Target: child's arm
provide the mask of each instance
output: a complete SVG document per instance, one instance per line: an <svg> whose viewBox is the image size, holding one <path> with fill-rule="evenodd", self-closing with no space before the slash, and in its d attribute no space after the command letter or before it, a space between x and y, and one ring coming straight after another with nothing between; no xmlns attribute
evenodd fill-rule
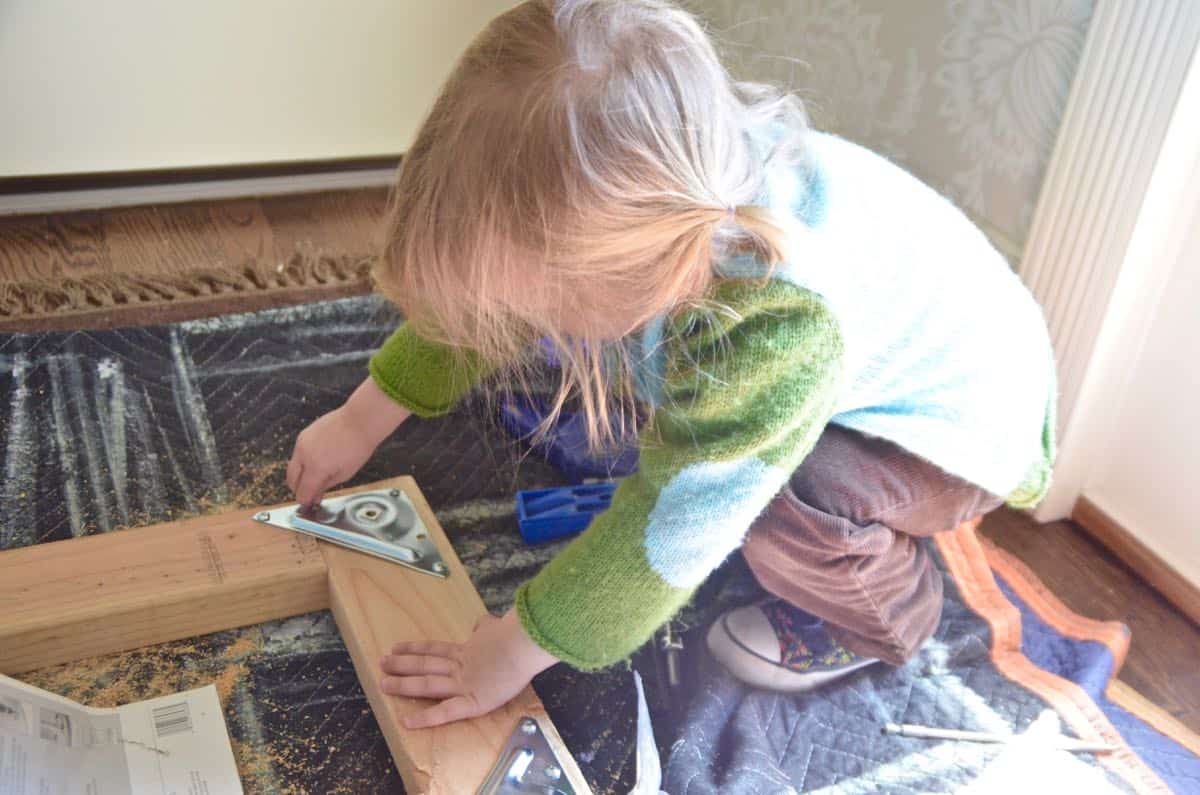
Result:
<svg viewBox="0 0 1200 795"><path fill-rule="evenodd" d="M717 566L741 544L751 524L778 493L817 440L834 411L842 372L842 342L836 321L819 296L777 280L766 285L749 282L726 282L718 288L717 300L734 309L688 328L686 316L675 323L681 335L669 343L662 403L644 437L640 470L620 484L610 509L518 591L517 610L527 634L556 657L582 669L597 669L626 658L668 620Z"/></svg>
<svg viewBox="0 0 1200 795"><path fill-rule="evenodd" d="M486 372L475 356L424 340L405 325L396 331L370 360L368 377L341 407L317 419L298 436L287 471L287 482L300 504L309 505L318 503L327 490L349 479L362 467L379 444L412 414L427 418L447 413Z"/></svg>
<svg viewBox="0 0 1200 795"><path fill-rule="evenodd" d="M386 395L369 376L342 406L320 417L298 435L287 471L287 483L300 505L313 505L319 502L327 490L349 479L360 469L380 443L412 414L409 410Z"/></svg>
<svg viewBox="0 0 1200 795"><path fill-rule="evenodd" d="M738 310L682 335L671 347L663 392L666 402L657 411L643 447L640 471L623 481L608 511L518 592L516 608L500 619L485 620L465 644L431 643L399 645L382 663L386 692L441 700L406 720L414 728L485 714L513 697L537 673L558 658L582 669L596 669L627 657L684 604L694 590L740 543L750 524L780 489L816 441L833 412L841 370L842 345L836 322L817 296L786 284L728 283L715 296Z"/></svg>

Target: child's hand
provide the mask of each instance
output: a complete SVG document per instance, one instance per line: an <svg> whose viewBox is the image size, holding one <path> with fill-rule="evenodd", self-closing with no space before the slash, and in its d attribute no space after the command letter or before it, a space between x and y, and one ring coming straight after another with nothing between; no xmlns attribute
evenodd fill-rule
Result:
<svg viewBox="0 0 1200 795"><path fill-rule="evenodd" d="M375 445L346 413L344 406L318 418L298 436L287 472L287 481L300 505L311 506L319 502L326 491L349 479L359 470L373 452Z"/></svg>
<svg viewBox="0 0 1200 795"><path fill-rule="evenodd" d="M409 412L388 397L368 377L343 406L320 417L299 434L287 470L287 483L300 505L311 506L319 502L326 491L348 480L361 468L378 445L409 416Z"/></svg>
<svg viewBox="0 0 1200 795"><path fill-rule="evenodd" d="M444 642L426 641L397 643L381 663L384 674L381 685L384 692L393 695L437 699L440 703L406 717L404 723L408 729L424 728L483 715L503 705L520 693L536 674L558 661L528 637L514 612L510 610L502 619L486 615L477 624L470 639L463 645Z"/></svg>

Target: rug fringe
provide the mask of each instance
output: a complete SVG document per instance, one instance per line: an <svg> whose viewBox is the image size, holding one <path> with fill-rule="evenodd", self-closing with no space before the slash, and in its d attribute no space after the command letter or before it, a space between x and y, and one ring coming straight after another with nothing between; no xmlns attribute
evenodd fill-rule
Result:
<svg viewBox="0 0 1200 795"><path fill-rule="evenodd" d="M267 263L250 260L238 266L196 269L179 273L107 273L73 277L0 283L0 320L17 320L107 309L119 309L201 298L288 289L359 284L370 285L375 256L333 256L309 249L300 249L284 262Z"/></svg>

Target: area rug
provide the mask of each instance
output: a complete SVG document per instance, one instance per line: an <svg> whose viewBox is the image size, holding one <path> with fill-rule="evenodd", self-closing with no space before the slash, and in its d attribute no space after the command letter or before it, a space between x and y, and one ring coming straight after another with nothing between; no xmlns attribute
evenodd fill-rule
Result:
<svg viewBox="0 0 1200 795"><path fill-rule="evenodd" d="M630 667L643 673L663 766L663 787L668 793L956 792L985 780L999 756L996 747L885 736L879 729L888 722L985 731L1024 732L1049 708L1067 732L1120 745L1110 759L1080 754L1078 762L1118 792L1197 791L1196 737L1112 681L1129 639L1122 626L1088 621L1065 610L1028 572L964 528L939 540L933 551L945 582L946 610L936 636L907 667L871 669L811 696L789 697L746 689L714 665L702 646L705 627L722 610L762 595L737 555L712 577L675 623L683 641L683 687L673 693L659 676L659 655L646 647L628 665L586 676L559 665L534 684L597 793L625 793L634 781L635 698ZM0 335L0 463L0 548L23 546L201 513L287 500L284 469L295 436L311 419L339 404L363 377L367 359L398 321L375 297L358 298L137 328ZM319 613L22 675L25 680L96 706L143 698L211 681L217 684L247 791L313 793L401 792L400 783L329 614ZM513 507L515 490L563 484L566 478L508 437L481 402L470 401L443 421L407 423L366 465L356 484L405 473L416 476L490 610L506 610L515 589L562 546L527 547L517 532Z"/></svg>
<svg viewBox="0 0 1200 795"><path fill-rule="evenodd" d="M1171 718L1111 681L1127 649L1128 633L1122 624L1086 620L1055 601L1029 570L980 540L972 526L939 536L931 551L943 577L945 604L942 621L933 638L902 668L875 666L829 688L803 696L788 696L747 689L702 654L702 628L726 607L761 596L746 567L734 558L724 579L694 607L696 630L684 636L685 646L698 651L690 656L692 689L682 717L668 732L673 738L665 757L664 791L687 795L814 792L846 793L1013 792L1021 789L995 785L995 771L1009 761L999 745L916 739L883 734L881 728L889 723L1005 734L1024 734L1049 710L1067 735L1117 746L1114 754L1074 754L1062 760L1069 784L1087 792L1187 793L1200 791L1200 757L1196 757L1197 737ZM1019 786L1033 792L1054 791L1049 778L1029 780L1045 761L1033 753L1006 767L1026 768Z"/></svg>
<svg viewBox="0 0 1200 795"><path fill-rule="evenodd" d="M335 255L305 249L298 251L283 263L266 263L249 260L232 267L200 267L180 273L171 272L143 274L114 272L66 278L0 282L0 333L25 333L61 330L90 330L160 324L240 312L248 312L370 293L372 257Z"/></svg>
<svg viewBox="0 0 1200 795"><path fill-rule="evenodd" d="M1023 561L994 544L980 538L982 552L992 570L995 584L1018 612L1021 626L1020 651L1030 662L1067 680L1071 700L1081 705L1079 716L1095 735L1125 746L1176 792L1200 792L1200 736L1116 678L1132 641L1128 630L1121 623L1096 621L1074 613L1046 588ZM1125 766L1134 762L1124 753L1115 756L1113 762ZM1011 611L1005 610L1008 620L1012 620Z"/></svg>

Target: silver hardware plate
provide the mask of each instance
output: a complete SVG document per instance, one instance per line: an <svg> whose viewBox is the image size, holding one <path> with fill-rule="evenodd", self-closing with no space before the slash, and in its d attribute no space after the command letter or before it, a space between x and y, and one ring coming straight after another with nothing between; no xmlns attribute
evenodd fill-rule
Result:
<svg viewBox="0 0 1200 795"><path fill-rule="evenodd" d="M541 795L576 795L574 789L537 721L533 717L525 716L520 719L501 752L496 764L475 795L526 795L530 793Z"/></svg>
<svg viewBox="0 0 1200 795"><path fill-rule="evenodd" d="M311 510L295 505L259 512L253 517L256 521L307 534L329 542L378 557L441 578L448 577L449 570L415 508L407 496L398 488L329 498Z"/></svg>

